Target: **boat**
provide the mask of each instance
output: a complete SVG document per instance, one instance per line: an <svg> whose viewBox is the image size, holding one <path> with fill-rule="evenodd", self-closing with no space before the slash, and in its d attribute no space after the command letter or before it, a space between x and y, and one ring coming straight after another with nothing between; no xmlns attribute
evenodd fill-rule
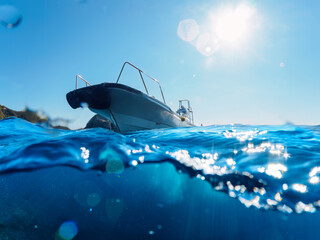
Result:
<svg viewBox="0 0 320 240"><path fill-rule="evenodd" d="M92 85L82 77L76 74L76 85L75 90L69 92L66 96L69 105L74 109L86 106L93 112L106 118L114 124L119 132L124 133L142 130L146 130L162 128L187 127L194 126L193 112L188 99L179 100L179 109L175 113L166 103L165 98L159 81L144 72L139 68L129 62L125 62L122 67L116 82L112 83L107 82L95 85ZM126 66L132 67L138 71L145 89L146 93L126 85L119 83L123 71ZM162 101L149 94L145 81L144 76L146 76L158 84L162 97ZM78 88L78 79L83 80L86 86L82 88Z"/></svg>

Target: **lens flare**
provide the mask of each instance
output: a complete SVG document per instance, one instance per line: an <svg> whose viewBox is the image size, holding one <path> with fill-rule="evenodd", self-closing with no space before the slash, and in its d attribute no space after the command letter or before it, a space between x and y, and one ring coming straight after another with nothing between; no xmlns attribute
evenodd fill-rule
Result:
<svg viewBox="0 0 320 240"><path fill-rule="evenodd" d="M199 27L197 23L194 19L187 19L180 21L180 22L178 26L177 33L180 38L185 41L190 42L196 38L199 34Z"/></svg>
<svg viewBox="0 0 320 240"><path fill-rule="evenodd" d="M78 233L78 228L76 222L72 221L66 221L61 224L58 231L59 235L62 239L69 240L73 239Z"/></svg>

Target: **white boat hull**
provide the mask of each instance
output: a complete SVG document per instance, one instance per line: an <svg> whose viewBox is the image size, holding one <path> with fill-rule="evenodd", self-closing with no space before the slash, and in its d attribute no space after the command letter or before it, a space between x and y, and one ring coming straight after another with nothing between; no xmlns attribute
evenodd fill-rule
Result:
<svg viewBox="0 0 320 240"><path fill-rule="evenodd" d="M182 121L180 117L176 114L167 106L155 99L144 94L138 94L121 89L115 88L110 88L111 105L107 109L98 109L90 108L90 110L107 118L114 122L114 123L118 128L120 132L128 132L141 130L176 127L185 127L192 126L192 124L186 121Z"/></svg>
<svg viewBox="0 0 320 240"><path fill-rule="evenodd" d="M177 127L189 127L194 125L187 119L180 117L165 104L154 98L137 90L122 84L106 83L102 84L96 85L75 90L67 94L67 100L72 108L78 108L84 103L88 104L90 110L98 114L107 118L113 122L120 132L127 132L151 129Z"/></svg>

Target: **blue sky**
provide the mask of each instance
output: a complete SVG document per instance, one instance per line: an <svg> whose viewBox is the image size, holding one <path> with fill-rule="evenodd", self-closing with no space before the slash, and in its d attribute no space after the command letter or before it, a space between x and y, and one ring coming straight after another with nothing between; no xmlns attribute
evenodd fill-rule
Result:
<svg viewBox="0 0 320 240"><path fill-rule="evenodd" d="M135 1L95 0L78 1L74 0L0 0L0 6L9 5L15 7L22 15L22 21L17 27L9 29L0 24L0 82L1 86L0 103L18 111L28 105L32 109L42 110L53 117L65 117L73 120L73 127L81 127L92 115L88 109L72 110L65 100L65 94L74 88L76 74L80 74L93 84L104 82L115 82L123 63L129 61L141 68L161 82L168 104L173 110L177 109L179 98L190 98L197 124L226 124L231 123L254 124L282 124L288 121L297 124L320 124L320 83L319 76L320 30L319 26L320 18L320 3L316 1L271 1L253 0L249 1L165 0L139 0ZM129 71L123 83L129 84L139 80L138 75L135 79ZM245 19L233 18L240 12Z"/></svg>

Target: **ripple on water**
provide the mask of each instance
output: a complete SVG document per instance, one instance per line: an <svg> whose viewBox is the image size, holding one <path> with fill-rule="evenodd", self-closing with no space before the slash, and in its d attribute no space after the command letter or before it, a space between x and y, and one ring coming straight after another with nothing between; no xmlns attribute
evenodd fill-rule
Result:
<svg viewBox="0 0 320 240"><path fill-rule="evenodd" d="M238 200L247 207L255 207L260 209L281 211L287 213L315 212L320 206L320 140L319 127L302 127L289 125L279 126L255 126L231 125L143 131L124 135L101 129L74 131L56 130L50 131L46 128L13 118L0 121L0 147L5 145L0 154L0 172L14 171L60 165L67 165L82 169L95 169L118 176L129 168L138 168L146 164L156 164L168 162L176 167L177 171L210 183L213 191L221 191ZM76 202L89 208L93 208L102 201L100 191L90 183L85 184L81 183L79 190L74 195ZM119 215L123 206L118 202L111 199L108 204L120 209L113 215Z"/></svg>

